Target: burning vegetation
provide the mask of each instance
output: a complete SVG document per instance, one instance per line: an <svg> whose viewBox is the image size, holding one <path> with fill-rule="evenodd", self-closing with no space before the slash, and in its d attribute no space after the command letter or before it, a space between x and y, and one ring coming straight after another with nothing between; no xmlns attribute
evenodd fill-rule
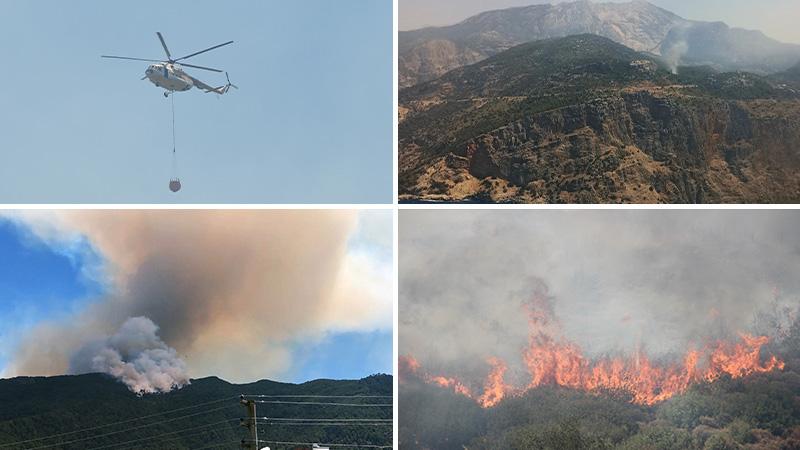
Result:
<svg viewBox="0 0 800 450"><path fill-rule="evenodd" d="M428 373L412 355L400 356L401 381L415 379L447 389L474 400L484 408L494 407L505 398L522 395L530 390L545 386L557 386L588 392L622 393L630 397L630 402L641 405L653 405L685 392L691 385L702 382L712 382L725 375L735 380L752 374L783 370L785 363L773 355L764 357L761 349L770 342L769 336L757 336L741 333L736 341L716 340L688 350L680 361L669 363L654 363L642 350L631 356L605 357L594 359L587 357L579 345L570 341L560 333L558 323L552 318L552 310L544 299L537 299L527 305L530 327L529 343L520 356L529 377L527 384L521 386L506 382L507 363L494 356L487 359L488 373L479 390L473 390L474 386L458 378Z"/></svg>

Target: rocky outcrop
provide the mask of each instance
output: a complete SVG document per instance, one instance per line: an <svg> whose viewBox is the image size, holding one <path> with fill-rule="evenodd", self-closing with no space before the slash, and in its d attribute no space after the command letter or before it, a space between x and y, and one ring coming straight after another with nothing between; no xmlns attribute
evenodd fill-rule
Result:
<svg viewBox="0 0 800 450"><path fill-rule="evenodd" d="M526 117L474 138L445 155L426 162L412 175L413 184L401 189L405 200L582 203L630 202L661 203L752 202L800 202L800 100L757 100L741 101L658 93L645 89L629 89L620 93ZM418 152L417 162L425 160Z"/></svg>

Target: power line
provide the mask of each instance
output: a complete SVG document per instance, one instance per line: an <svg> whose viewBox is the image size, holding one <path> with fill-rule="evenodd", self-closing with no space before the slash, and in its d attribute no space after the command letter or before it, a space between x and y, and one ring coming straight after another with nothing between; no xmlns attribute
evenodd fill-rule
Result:
<svg viewBox="0 0 800 450"><path fill-rule="evenodd" d="M253 395L243 394L242 396L246 397L265 398L393 398L392 395L328 395Z"/></svg>
<svg viewBox="0 0 800 450"><path fill-rule="evenodd" d="M306 405L326 405L337 406L360 407L390 407L394 405L390 403L388 404L378 404L360 403L362 404L344 403L320 402L295 402L285 401L257 400L252 401L256 403L277 404L283 404Z"/></svg>
<svg viewBox="0 0 800 450"><path fill-rule="evenodd" d="M292 423L282 422L280 423L263 423L259 425L268 426L317 426L321 427L338 426L382 426L393 425L390 423L335 423L331 422L321 423L306 422Z"/></svg>
<svg viewBox="0 0 800 450"><path fill-rule="evenodd" d="M297 442L277 441L263 440L259 440L259 442L274 444L285 445L293 445L312 446L316 444L322 447L345 447L366 448L389 449L393 446L385 446L370 444L323 444L319 443Z"/></svg>
<svg viewBox="0 0 800 450"><path fill-rule="evenodd" d="M289 421L293 422L308 421L324 421L347 422L375 422L379 421L384 422L392 422L394 419L386 419L378 418L374 419L366 418L282 418L260 417L254 418L259 421L265 420L268 421Z"/></svg>
<svg viewBox="0 0 800 450"><path fill-rule="evenodd" d="M228 405L221 407L212 409L161 421L116 431L106 433L98 435L90 436L74 440L30 448L29 450L35 450L54 447L71 444L88 440L92 440L117 434L136 430L149 427L156 425L163 424L201 415L233 407L235 405Z"/></svg>
<svg viewBox="0 0 800 450"><path fill-rule="evenodd" d="M238 444L242 441L239 440L235 441L230 441L222 443L214 444L209 445L201 447L197 447L191 450L203 450L220 447L227 446L235 444L238 446Z"/></svg>
<svg viewBox="0 0 800 450"><path fill-rule="evenodd" d="M250 438L242 441L242 447L253 450L258 450L262 443L271 443L279 445L295 445L312 446L312 443L273 441L259 438L259 430L265 433L266 429L259 429L258 425L276 427L284 426L289 427L317 427L321 428L339 426L372 426L391 427L390 419L380 419L358 418L334 419L308 418L304 419L283 417L273 421L268 417L256 417L256 404L313 405L322 405L356 407L392 407L393 403L351 403L306 401L260 400L247 399L243 394L240 398L240 404L246 406L248 411L248 419L242 419L241 425L249 430ZM334 447L373 448L390 448L392 447L372 444L330 444ZM355 399L361 396L306 396L286 396L292 398L319 398L328 399L344 398ZM264 394L255 398L274 398Z"/></svg>
<svg viewBox="0 0 800 450"><path fill-rule="evenodd" d="M100 450L120 446L124 446L130 444L153 439L157 439L166 436L178 434L189 431L194 431L199 429L212 427L238 420L239 419L229 419L213 423L184 429L152 436L145 437L108 445L86 449L87 450Z"/></svg>
<svg viewBox="0 0 800 450"><path fill-rule="evenodd" d="M171 413L208 405L225 401L229 401L232 397L227 397L221 399L193 405L153 414L136 417L134 418L83 429L36 438L4 444L0 444L0 448L5 447L19 445L27 443L75 434L127 423L133 422L139 420L165 415Z"/></svg>

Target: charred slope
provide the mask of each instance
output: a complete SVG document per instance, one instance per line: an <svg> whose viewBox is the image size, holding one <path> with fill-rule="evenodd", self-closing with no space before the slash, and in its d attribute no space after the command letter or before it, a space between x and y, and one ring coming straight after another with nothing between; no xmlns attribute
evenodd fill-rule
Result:
<svg viewBox="0 0 800 450"><path fill-rule="evenodd" d="M592 34L526 43L466 68L455 69L438 79L403 90L400 95L400 192L402 201L588 203L624 202L669 203L739 202L800 202L800 102L797 91L770 78L742 72L721 73L710 67L682 68L676 76L665 62Z"/></svg>
<svg viewBox="0 0 800 450"><path fill-rule="evenodd" d="M238 385L213 377L193 380L191 385L167 394L135 396L123 384L101 373L75 376L41 377L23 377L0 380L0 445L63 433L175 410L181 408L187 409L154 417L53 439L41 440L8 449L29 448L48 445L65 450L95 448L143 438L148 439L134 443L136 449L184 449L197 448L216 443L237 442L244 437L245 429L239 426L238 418L245 415L244 408L237 403L239 394L308 395L392 395L392 376L376 375L353 381L318 380L300 384L279 383L265 380L254 383ZM309 442L353 442L386 445L391 444L391 433L377 427L293 427L271 426L269 440ZM307 407L287 405L269 405L268 412L270 417L354 417L354 413L369 418L391 418L391 408L344 408L333 406L321 406L311 410ZM194 431L177 433L159 438L153 437L198 426ZM95 438L69 444L62 443L90 436ZM96 436L123 430L124 432L101 437ZM194 407L207 402L215 402L202 407Z"/></svg>

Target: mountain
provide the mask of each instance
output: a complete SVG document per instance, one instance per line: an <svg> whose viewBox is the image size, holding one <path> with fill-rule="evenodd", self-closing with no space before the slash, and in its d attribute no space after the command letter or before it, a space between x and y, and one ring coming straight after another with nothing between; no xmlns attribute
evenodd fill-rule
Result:
<svg viewBox="0 0 800 450"><path fill-rule="evenodd" d="M800 201L800 101L797 91L764 76L743 72L721 72L710 66L681 67L677 76L665 59L631 49L609 39L591 34L529 42L400 92L399 171L401 200L406 202L625 203L788 202Z"/></svg>
<svg viewBox="0 0 800 450"><path fill-rule="evenodd" d="M42 447L69 450L104 448L133 440L136 449L199 449L215 443L229 444L213 448L239 448L237 443L246 436L247 430L239 425L239 417L246 417L245 408L239 404L238 395L243 394L295 395L392 395L392 376L375 375L359 380L320 380L299 384L280 383L266 380L253 383L236 385L214 377L193 380L189 386L165 394L136 396L121 383L104 374L89 374L76 376L40 377L23 377L0 380L0 447L9 449ZM265 425L266 430L259 431L261 439L290 442L350 443L391 445L391 426L271 426ZM379 407L359 408L319 405L270 404L257 406L258 415L279 418L392 418L392 408ZM3 446L7 444L61 434L69 433L59 437L37 440L18 446ZM273 449L310 447L270 445ZM87 428L96 428L87 432L71 433ZM103 426L115 422L124 422L111 426ZM303 399L318 402L326 400Z"/></svg>
<svg viewBox="0 0 800 450"><path fill-rule="evenodd" d="M433 79L454 68L477 62L522 43L542 39L589 33L604 36L637 50L648 50L656 48L672 28L687 21L667 11L642 1L627 3L594 3L585 0L569 3L547 4L485 12L452 26L426 28L421 30L400 32L398 37L400 86L405 87Z"/></svg>
<svg viewBox="0 0 800 450"><path fill-rule="evenodd" d="M660 54L667 56L684 65L711 65L722 71L738 70L766 74L784 70L800 60L800 46L791 44L782 43L766 36L762 32L729 27L723 22L692 22L672 28L659 47Z"/></svg>
<svg viewBox="0 0 800 450"><path fill-rule="evenodd" d="M775 74L771 77L775 82L780 83L785 83L788 87L796 90L800 92L800 62L797 64L784 71Z"/></svg>
<svg viewBox="0 0 800 450"><path fill-rule="evenodd" d="M779 43L758 32L726 27L723 23L708 23L687 20L647 2L638 0L627 3L596 3L583 0L569 3L535 5L487 12L475 16L455 25L400 32L398 36L399 56L399 85L403 88L434 79L453 69L475 63L517 45L536 40L588 33L606 37L635 50L653 52L674 59L673 65L683 64L710 63L724 70L756 70L760 72L774 72L786 69L792 63L800 59L800 46Z"/></svg>

